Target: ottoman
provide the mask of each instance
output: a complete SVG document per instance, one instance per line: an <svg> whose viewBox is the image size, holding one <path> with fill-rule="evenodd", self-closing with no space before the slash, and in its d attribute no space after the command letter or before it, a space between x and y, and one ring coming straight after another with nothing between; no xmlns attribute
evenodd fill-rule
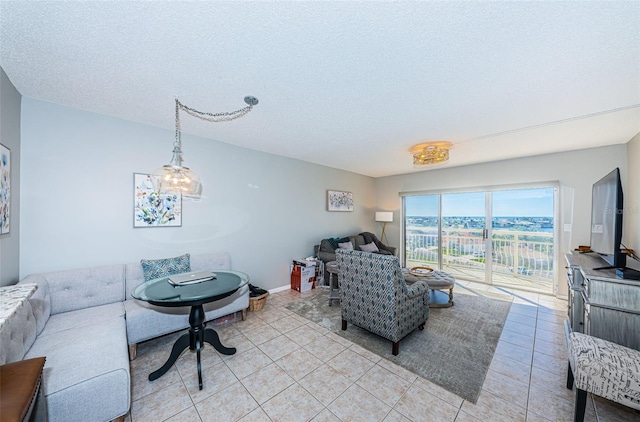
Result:
<svg viewBox="0 0 640 422"><path fill-rule="evenodd" d="M431 290L443 290L448 290L448 301L438 301L436 295L434 294L430 296L430 302L429 306L432 308L442 308L454 306L453 295L453 291L455 283L455 278L451 275L445 272L434 270L426 275L418 275L412 274L408 268L403 268L402 271L408 285L418 280L424 280L428 285Z"/></svg>

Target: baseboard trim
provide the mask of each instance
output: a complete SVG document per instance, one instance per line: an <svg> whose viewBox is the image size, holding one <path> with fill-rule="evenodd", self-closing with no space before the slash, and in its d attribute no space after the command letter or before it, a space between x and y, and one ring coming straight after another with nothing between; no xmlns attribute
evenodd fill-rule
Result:
<svg viewBox="0 0 640 422"><path fill-rule="evenodd" d="M292 288L291 287L290 284L288 284L286 285L272 289L268 289L269 293L275 293L287 290Z"/></svg>

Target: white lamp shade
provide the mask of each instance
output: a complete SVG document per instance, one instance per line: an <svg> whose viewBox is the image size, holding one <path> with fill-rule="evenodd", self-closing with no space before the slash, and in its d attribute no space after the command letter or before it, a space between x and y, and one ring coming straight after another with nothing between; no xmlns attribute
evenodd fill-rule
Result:
<svg viewBox="0 0 640 422"><path fill-rule="evenodd" d="M393 212L376 212L375 215L375 221L378 222L393 222Z"/></svg>

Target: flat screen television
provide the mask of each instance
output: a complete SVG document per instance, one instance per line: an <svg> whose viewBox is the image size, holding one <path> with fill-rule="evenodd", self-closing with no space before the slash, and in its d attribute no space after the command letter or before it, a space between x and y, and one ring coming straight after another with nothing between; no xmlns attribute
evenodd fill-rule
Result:
<svg viewBox="0 0 640 422"><path fill-rule="evenodd" d="M592 192L592 201L590 247L592 251L600 255L609 265L593 269L624 268L626 264L626 255L621 251L623 210L623 194L619 168L616 168L593 185Z"/></svg>

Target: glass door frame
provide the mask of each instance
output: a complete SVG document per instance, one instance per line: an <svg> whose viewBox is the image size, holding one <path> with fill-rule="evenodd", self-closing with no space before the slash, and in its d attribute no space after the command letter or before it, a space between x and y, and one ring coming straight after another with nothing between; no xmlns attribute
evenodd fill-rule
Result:
<svg viewBox="0 0 640 422"><path fill-rule="evenodd" d="M493 244L492 240L493 234L493 214L492 191L487 190L485 193L485 226L483 234L485 245L485 278L484 283L486 284L493 285Z"/></svg>
<svg viewBox="0 0 640 422"><path fill-rule="evenodd" d="M485 257L491 252L492 246L491 242L493 234L492 227L492 202L491 193L497 191L528 189L553 189L553 258L552 269L553 273L552 282L552 296L558 296L558 261L559 255L558 250L560 231L559 227L560 217L560 208L559 199L560 185L559 181L540 182L498 185L418 191L400 192L401 204L400 244L399 257L402 265L406 265L406 222L407 217L406 213L405 196L439 195L438 204L438 231L439 235L438 266L442 266L442 195L456 193L485 192L485 220L485 246L486 250ZM485 260L485 279L483 283L490 285L495 285L492 280L492 262L487 265Z"/></svg>

